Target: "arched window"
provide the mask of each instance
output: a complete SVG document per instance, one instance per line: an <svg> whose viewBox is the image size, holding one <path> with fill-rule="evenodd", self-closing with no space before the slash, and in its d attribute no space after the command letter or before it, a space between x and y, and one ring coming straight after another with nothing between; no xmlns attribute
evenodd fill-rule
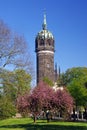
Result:
<svg viewBox="0 0 87 130"><path fill-rule="evenodd" d="M41 38L40 43L41 46L44 45L44 40L42 39Z"/></svg>

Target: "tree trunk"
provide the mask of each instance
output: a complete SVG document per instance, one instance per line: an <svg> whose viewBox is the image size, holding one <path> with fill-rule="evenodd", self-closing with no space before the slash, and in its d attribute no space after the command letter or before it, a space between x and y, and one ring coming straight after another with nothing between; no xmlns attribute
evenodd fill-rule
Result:
<svg viewBox="0 0 87 130"><path fill-rule="evenodd" d="M36 116L34 114L34 123L36 123Z"/></svg>

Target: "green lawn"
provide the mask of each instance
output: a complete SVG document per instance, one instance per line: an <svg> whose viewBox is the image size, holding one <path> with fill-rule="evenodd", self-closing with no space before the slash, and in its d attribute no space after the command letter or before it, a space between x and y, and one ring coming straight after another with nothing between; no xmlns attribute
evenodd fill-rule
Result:
<svg viewBox="0 0 87 130"><path fill-rule="evenodd" d="M28 118L23 118L19 119L14 119L0 120L0 130L87 130L87 122L82 123L80 122L61 122L59 121L55 122L51 122L47 123L47 121L43 120L37 120L35 124L34 124L32 119Z"/></svg>

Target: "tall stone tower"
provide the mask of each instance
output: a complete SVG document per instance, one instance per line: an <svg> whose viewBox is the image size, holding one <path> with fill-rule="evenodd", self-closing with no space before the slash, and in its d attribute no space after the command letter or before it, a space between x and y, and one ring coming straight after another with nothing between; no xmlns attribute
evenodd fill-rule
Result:
<svg viewBox="0 0 87 130"><path fill-rule="evenodd" d="M37 83L42 80L43 80L44 77L46 77L52 81L54 81L54 50L55 52L54 47L54 38L52 33L47 29L46 16L44 13L44 18L42 26L42 30L37 34L35 41L35 48L36 56L37 72Z"/></svg>

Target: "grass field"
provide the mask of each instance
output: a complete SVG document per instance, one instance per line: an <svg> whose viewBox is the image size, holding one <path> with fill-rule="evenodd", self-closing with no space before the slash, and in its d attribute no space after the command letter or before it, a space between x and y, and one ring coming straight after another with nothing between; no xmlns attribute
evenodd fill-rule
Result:
<svg viewBox="0 0 87 130"><path fill-rule="evenodd" d="M35 124L34 124L32 119L28 118L22 118L20 119L14 119L0 120L0 130L87 130L87 122L82 122L84 123L80 122L62 122L64 121L60 122L61 121L53 122L49 122L48 124L46 120L37 120Z"/></svg>

